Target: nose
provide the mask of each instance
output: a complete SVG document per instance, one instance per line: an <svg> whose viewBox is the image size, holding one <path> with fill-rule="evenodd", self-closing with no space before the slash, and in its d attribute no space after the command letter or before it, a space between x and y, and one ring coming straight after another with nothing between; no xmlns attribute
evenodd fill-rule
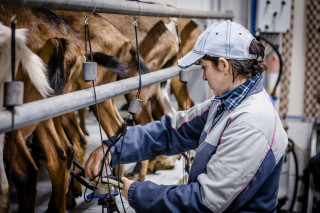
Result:
<svg viewBox="0 0 320 213"><path fill-rule="evenodd" d="M203 81L206 81L207 79L207 78L204 71L203 72L203 76L202 77Z"/></svg>

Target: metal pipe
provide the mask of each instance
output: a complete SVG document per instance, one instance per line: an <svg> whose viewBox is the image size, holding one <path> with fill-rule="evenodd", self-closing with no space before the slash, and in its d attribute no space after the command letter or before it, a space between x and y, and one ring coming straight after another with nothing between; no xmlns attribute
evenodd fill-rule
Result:
<svg viewBox="0 0 320 213"><path fill-rule="evenodd" d="M234 14L230 11L224 13L222 12L214 12L199 10L183 9L179 9L174 7L166 6L158 4L151 4L139 2L118 0L0 0L0 4L20 6L36 8L44 8L52 10L64 10L73 11L94 12L120 14L130 15L145 16L170 17L192 18L205 19L232 19Z"/></svg>
<svg viewBox="0 0 320 213"><path fill-rule="evenodd" d="M28 103L15 107L15 129L16 129L35 123L54 117L73 111L95 104L94 97L93 88L92 88L82 90L61 95L37 101ZM108 99L134 91L139 87L139 81L138 76L102 85L96 87L97 102L99 103ZM142 87L146 87L156 83L162 82L179 75L181 69L176 66L142 75ZM0 113L0 133L11 131L11 112L7 110L2 110ZM201 69L200 66L192 66L186 70L190 72Z"/></svg>

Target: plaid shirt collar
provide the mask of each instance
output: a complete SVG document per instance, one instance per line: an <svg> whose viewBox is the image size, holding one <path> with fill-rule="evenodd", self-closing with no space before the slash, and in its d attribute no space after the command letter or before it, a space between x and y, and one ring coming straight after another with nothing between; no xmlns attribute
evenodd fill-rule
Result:
<svg viewBox="0 0 320 213"><path fill-rule="evenodd" d="M219 116L225 109L229 110L230 112L234 110L246 96L251 89L255 84L261 77L261 74L258 73L231 91L221 96L216 96L215 99L221 100L221 104L218 106L216 115L215 117Z"/></svg>

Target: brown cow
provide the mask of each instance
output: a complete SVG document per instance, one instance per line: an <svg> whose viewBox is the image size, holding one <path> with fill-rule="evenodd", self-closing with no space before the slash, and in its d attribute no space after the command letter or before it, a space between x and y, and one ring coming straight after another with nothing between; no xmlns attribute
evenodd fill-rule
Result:
<svg viewBox="0 0 320 213"><path fill-rule="evenodd" d="M135 65L131 53L130 55L131 46L130 42L118 32L119 31L105 21L95 15L91 15L88 19L90 29L90 33L92 48L93 51L115 56L119 58L123 62L129 64L131 70L135 70ZM109 137L115 135L118 131L123 121L116 110L113 105L112 100L108 100L99 104L99 113L101 117L106 119L101 119L101 123L103 128ZM77 37L84 47L84 41L84 17L87 13L82 13L59 11L54 11L59 17L65 21ZM100 85L115 81L117 80L117 73L106 71L102 66L98 66L98 76L95 85ZM84 82L81 76L74 76L73 79L78 79L77 88L74 88L74 90L82 89L91 87L93 85ZM108 62L101 54L94 54L93 56L94 60L101 64L105 63L106 66ZM96 115L95 107L92 108Z"/></svg>
<svg viewBox="0 0 320 213"><path fill-rule="evenodd" d="M161 69L171 58L173 58L178 51L178 46L175 39L166 28L162 21L158 18L150 17L138 17L138 29L139 49L141 57L145 62L149 70L153 71ZM141 113L134 116L135 122L144 125L152 121L153 121L152 114L148 106L148 100L153 99L157 99L158 106L157 111L162 110L161 114L168 114L158 98L161 96L155 94L160 91L159 84L157 84L150 87L142 89L141 93L142 105ZM130 40L133 46L135 47L136 41L133 18L129 16L121 15L100 14L98 15L108 21ZM134 179L144 180L147 170L148 161L143 161L139 174L134 174L133 180ZM128 102L129 101L136 96L136 92L125 95Z"/></svg>
<svg viewBox="0 0 320 213"><path fill-rule="evenodd" d="M33 90L38 92L40 96L45 97L52 92L52 90L49 85L46 75L47 75L47 71L45 65L40 58L36 55L27 47L25 43L26 39L26 29L17 29L16 32L16 46L15 67L16 69L15 73L17 73L18 68L17 80L19 80L19 75L23 75L30 80L33 86ZM11 39L11 29L1 24L0 25L0 47L1 51L0 58L0 64L2 68L0 75L0 103L2 107L3 93L3 82L11 80L8 76L11 76L11 61L9 57L11 57L11 45L10 47ZM3 133L0 136L0 155L1 159L0 164L0 211L5 212L9 211L8 197L8 193L9 187L5 174L2 158L3 154L3 148L4 142ZM32 169L37 171L37 168L31 156L29 155L23 155L14 160L20 159L29 164ZM15 135L21 135L21 131L17 130ZM17 154L16 143L14 143L14 148L16 152L13 154ZM6 152L4 156L5 159L10 153ZM17 165L13 163L13 169L14 171ZM17 66L21 63L22 66ZM26 147L24 143L23 147Z"/></svg>
<svg viewBox="0 0 320 213"><path fill-rule="evenodd" d="M181 42L181 47L182 57L186 54L191 51L196 41L199 36L203 31L203 29L190 19L178 19L177 23L178 25L178 29ZM190 108L195 105L193 101L188 93L186 95L186 84L180 82L178 77L172 79L171 84L171 90L172 92L175 96L177 100L179 106L179 110L185 110ZM175 57L177 58L173 61L173 65L177 65L177 60L178 62L179 57ZM175 34L176 36L176 32L172 32ZM186 99L187 96L187 101Z"/></svg>
<svg viewBox="0 0 320 213"><path fill-rule="evenodd" d="M84 164L84 160L86 148L86 142L83 134L76 120L74 113L69 113L61 118L61 124L73 147L75 158L79 163ZM122 63L118 61L113 57L102 54L94 53L93 58L99 63L100 56L104 60L101 64L105 67L109 68L108 72L102 66L98 66L98 78L95 85L97 85L110 82L115 80L117 75L109 71L116 71L119 73L128 71L128 67ZM67 68L66 72L70 72L68 80L65 86L64 92L68 92L88 88L92 86L91 82L86 82L82 80L82 70L81 63L76 62L70 71ZM55 20L55 24L66 30L70 31L73 36L77 38L77 31L71 31L65 23L55 14L49 11L43 12L36 14L43 20L47 20L51 17L50 21ZM50 202L49 209L54 210L54 207L64 208L65 205L61 205L59 201L65 197L60 195L62 191L65 190L66 185L66 181L59 181L60 185L57 186L58 193L54 194ZM67 207L70 208L75 204L73 198L81 195L81 185L77 182L73 182L68 193ZM110 117L116 115L110 110L107 111L102 107L99 108L100 115L104 115L105 111ZM113 131L117 131L119 126L106 125ZM66 59L73 56L75 52L66 52ZM78 40L82 49L85 47L82 39ZM109 106L104 103L111 103L107 101L98 105ZM113 125L113 122L108 122L111 118L103 121ZM55 126L59 125L59 121L55 121ZM63 132L59 132L58 136L63 135ZM79 58L82 58L82 55L76 58L79 62ZM94 47L94 42L92 42L94 50L98 49ZM70 45L71 38L68 39ZM64 173L68 176L68 171ZM67 176L63 178L67 181ZM63 188L61 183L64 183ZM41 133L36 135L42 135Z"/></svg>
<svg viewBox="0 0 320 213"><path fill-rule="evenodd" d="M35 124L25 127L15 132L15 160L13 166L13 177L15 180L19 198L19 211L23 212L28 211L33 212L35 203L35 194L38 171L37 165L35 164L27 147L25 140L37 127L42 128L47 134L40 135L41 137L48 136L53 142L41 138L37 141L38 146L42 148L47 147L46 143L53 145L51 150L41 150L44 151L49 151L45 155L47 162L47 167L53 181L53 188L59 190L54 196L58 197L56 205L61 207L57 212L65 212L64 202L64 196L58 193L65 194L68 179L66 178L70 175L63 176L63 175L58 176L58 179L54 180L58 171L68 171L67 165L68 151L67 147L72 149L71 145L67 146L59 140L58 134L55 129L51 118L49 120L42 122L41 125ZM29 29L28 39L27 41L28 45L33 51L38 53L49 66L48 67L55 71L64 71L61 67L52 68L51 63L57 65L55 60L51 61L52 58L50 54L61 52L61 39L56 37L64 37L63 33L59 34L52 28L48 27L47 23L46 23L35 16L31 10L25 9L19 9L19 13L17 15L18 27L25 27ZM28 102L41 99L42 98L34 89L29 79L18 73L17 78L23 80L25 83L25 91L24 102ZM10 19L10 15L13 9L10 7L5 8L1 8L1 21L8 23ZM50 75L53 81L56 75ZM5 161L9 159L5 152ZM65 187L60 187L62 185Z"/></svg>
<svg viewBox="0 0 320 213"><path fill-rule="evenodd" d="M169 30L173 35L177 36L176 29L175 25L177 24L180 38L181 42L181 52L182 56L186 54L191 51L197 39L203 31L203 29L190 19L184 19L172 20L170 23L170 20L166 18L162 18ZM180 82L179 76L171 79L170 83L171 91L177 99L179 110L185 110L190 108L195 105L186 87L187 87L186 83ZM177 156L168 156L170 157L163 156L159 156L155 159L151 161L148 167L148 173L153 173L159 169L169 169L174 167L176 159L180 159L181 155ZM178 54L168 62L167 66L177 65L177 62L180 57L180 54ZM157 105L157 101L151 105ZM167 90L165 86L163 90Z"/></svg>
<svg viewBox="0 0 320 213"><path fill-rule="evenodd" d="M121 60L130 64L136 62L130 53L132 48L131 42L126 39L121 38L122 34L118 31L108 22L99 15L91 15L89 19L91 35L92 50L110 54L111 52L116 53ZM112 100L107 100L109 101L98 105L101 117L102 125L108 136L111 136L117 133L117 131L110 131L110 127L116 127L117 129L121 126L113 124L118 122L109 122L116 120L115 116L121 119L121 125L122 120L118 113L115 113L116 111L110 114L111 110L110 109L112 105L115 110L114 104L106 105L108 103L112 103ZM55 13L61 17L70 27L75 33L79 37L83 38L84 32L83 25L84 17L85 13L75 13L69 12L55 11ZM141 114L139 123L146 124L152 120L150 113L145 113ZM142 172L141 176L143 181L146 172ZM143 104L143 112L146 110L146 104ZM131 77L137 74L136 72L132 72ZM96 114L95 107L92 107L93 112ZM134 91L134 93L132 93L132 97L136 95ZM108 37L104 36L108 32ZM105 77L110 74L105 73ZM102 77L100 78L98 75L98 79L104 78ZM147 98L145 98L145 103L146 103ZM102 83L106 83L108 82L103 82L99 81ZM98 86L101 83L97 83ZM113 42L116 40L118 42Z"/></svg>
<svg viewBox="0 0 320 213"><path fill-rule="evenodd" d="M135 62L131 53L131 43L109 23L95 15L90 15L88 19L90 30L90 38L92 46L92 50L97 52L93 54L93 60L104 66L98 66L98 76L95 85L105 84L117 80L117 74L109 71L103 67L108 67L108 64L115 64L105 54L113 55L118 57L124 62L128 63L132 70L135 71ZM111 99L98 104L100 119L102 127L109 137L116 134L121 126L123 121ZM81 13L58 11L54 11L72 30L83 46L85 45L84 40L84 22L86 13ZM68 208L72 208L76 204L74 198L82 195L73 191L80 191L82 187L75 186L68 191L67 204ZM81 75L75 75L71 78L74 79L73 84L77 86L77 89L83 89L88 88L88 84L83 81ZM79 163L84 164L84 157L85 152L75 149L75 154L80 157L80 152L82 152L83 160ZM97 118L98 114L96 110L96 105L89 108L91 108ZM123 71L128 70L128 67L124 67ZM72 182L72 184L77 184L77 182Z"/></svg>
<svg viewBox="0 0 320 213"><path fill-rule="evenodd" d="M42 151L47 161L47 166L53 185L53 191L48 211L57 212L65 212L65 199L64 194L66 189L70 166L70 162L73 156L73 148L77 147L81 147L82 153L76 151L75 156L80 163L84 163L84 157L86 141L76 121L74 113L68 113L68 114L55 119L53 124L51 119L42 123L38 127L35 123L32 128L25 128L23 135L22 140L33 131L34 128L37 127L34 133L34 140L37 145ZM33 33L29 41L31 40L30 45L36 50L38 45L44 42L46 38L54 37L58 37L66 39L68 43L64 60L67 62L60 67L60 74L58 81L51 81L57 83L55 90L58 94L62 91L68 92L80 89L78 85L86 85L87 88L91 86L91 82L85 84L83 80L73 81L75 79L81 79L82 63L84 60L83 54L83 49L79 48L79 44L81 44L62 21L55 14L48 11L40 10L29 10L25 9L19 11L19 16L28 18L19 23L28 26L28 23L37 23L40 27L29 26ZM31 202L28 202L30 211L33 211L34 203L31 198ZM64 87L58 83L70 78ZM20 203L20 208L25 207L22 199ZM81 195L81 187L79 191L76 192L77 196ZM62 72L64 66L66 69L66 73ZM32 193L28 198L32 197L36 193ZM19 194L24 194L25 188ZM47 63L50 64L52 61L48 59ZM55 80L54 76L51 80ZM29 184L34 186L36 184ZM45 57L45 52L43 52Z"/></svg>
<svg viewBox="0 0 320 213"><path fill-rule="evenodd" d="M115 63L114 58L103 54L101 52L107 53L108 54L114 52L125 61L129 61L129 63L133 63L131 54L130 53L130 44L127 40L122 38L119 32L113 32L109 26L102 23L93 16L89 16L89 22L97 23L97 26L90 24L91 40L92 47L94 51L100 51L100 53L93 53L93 60L108 68L113 71L120 68L122 72L127 70L128 68L119 62ZM106 131L109 135L113 135L117 132L120 125L114 125L118 123L121 124L119 121L120 116L117 115L116 109L110 100L99 104L99 113L101 117L105 115L105 119L102 119L102 126L106 127ZM84 45L83 37L84 33L84 29L83 26L85 13L60 12L56 11L60 18L63 18L70 25L75 36L79 38L80 37L79 41L83 47ZM77 72L72 72L69 78L74 80L69 82L67 88L70 88L64 91L72 91L78 89L84 89L89 87L92 85L83 81L82 78L81 73ZM95 84L98 85L110 82L115 80L117 76L113 73L108 71L104 71L102 66L98 66L98 77ZM74 197L77 197L81 195L81 186L76 182L71 183L77 186L71 188L68 192L67 207L71 208L75 203ZM84 162L84 156L85 150L77 150L74 145L75 157L82 165ZM95 33L95 29L99 28L102 33ZM110 34L107 38L105 33ZM92 110L96 113L94 106ZM116 39L118 45L114 42ZM82 146L78 146L79 148L83 148ZM70 27L67 24L65 27ZM114 66L116 67L110 67L110 65ZM76 26L75 28L71 26Z"/></svg>

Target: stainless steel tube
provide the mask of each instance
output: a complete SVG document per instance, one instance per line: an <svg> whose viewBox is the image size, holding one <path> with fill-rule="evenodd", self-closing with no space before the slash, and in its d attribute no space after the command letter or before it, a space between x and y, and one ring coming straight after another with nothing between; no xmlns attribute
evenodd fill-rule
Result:
<svg viewBox="0 0 320 213"><path fill-rule="evenodd" d="M40 8L44 8L54 10L67 10L71 11L96 12L106 13L119 14L142 16L172 17L190 18L205 19L232 19L234 14L230 11L226 12L215 12L198 10L184 9L180 9L173 7L156 4L140 3L131 1L117 0L0 0L0 4L22 6L27 7Z"/></svg>
<svg viewBox="0 0 320 213"><path fill-rule="evenodd" d="M66 94L32 102L15 107L15 129L19 128L57 116L95 104L93 88L91 88ZM139 80L137 75L136 77L114 82L96 87L97 102L101 102L114 97L125 94L138 89L139 85ZM150 85L161 82L179 75L181 69L176 66L142 75L142 87L150 86ZM2 110L0 113L0 133L11 131L11 113L7 110ZM200 66L193 66L186 70L189 72L199 70L201 70Z"/></svg>

